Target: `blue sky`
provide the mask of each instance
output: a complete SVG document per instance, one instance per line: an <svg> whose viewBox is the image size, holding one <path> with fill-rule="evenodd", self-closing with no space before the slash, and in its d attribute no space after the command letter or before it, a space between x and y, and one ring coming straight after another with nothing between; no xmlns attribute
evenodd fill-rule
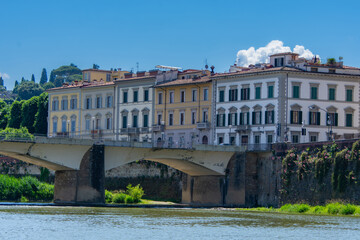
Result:
<svg viewBox="0 0 360 240"><path fill-rule="evenodd" d="M47 1L4 1L0 1L0 72L5 78L5 84L9 90L13 88L15 80L20 80L22 76L29 80L34 73L37 83L40 78L42 68L46 68L48 73L59 66L74 63L81 69L90 68L94 62L104 69L119 67L126 70L136 69L136 63L139 62L139 70L148 70L159 64L190 68L203 68L206 58L209 65L214 65L217 72L224 72L235 62L237 51L251 47L259 48L266 45L273 40L280 40L292 49L297 45L302 45L313 53L319 55L323 58L343 56L345 65L360 67L359 59L360 49L360 33L359 29L360 17L358 12L360 1L306 1L182 1L91 1Z"/></svg>

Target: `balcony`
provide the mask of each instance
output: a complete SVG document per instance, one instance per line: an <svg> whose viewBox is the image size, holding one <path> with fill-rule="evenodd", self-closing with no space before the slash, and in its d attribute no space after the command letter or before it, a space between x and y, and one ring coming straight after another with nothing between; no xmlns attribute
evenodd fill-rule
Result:
<svg viewBox="0 0 360 240"><path fill-rule="evenodd" d="M240 132L244 132L251 131L251 126L249 125L240 125L236 126L236 131Z"/></svg>
<svg viewBox="0 0 360 240"><path fill-rule="evenodd" d="M164 125L153 125L152 130L154 132L159 132L162 131L160 132L164 131L165 127Z"/></svg>
<svg viewBox="0 0 360 240"><path fill-rule="evenodd" d="M201 130L205 130L210 129L211 125L210 122L198 122L197 125L197 129Z"/></svg>
<svg viewBox="0 0 360 240"><path fill-rule="evenodd" d="M140 127L140 132L143 133L149 133L149 127L142 127L141 129Z"/></svg>
<svg viewBox="0 0 360 240"><path fill-rule="evenodd" d="M120 131L121 134L138 134L140 133L140 129L136 127L132 127L128 128L121 128Z"/></svg>

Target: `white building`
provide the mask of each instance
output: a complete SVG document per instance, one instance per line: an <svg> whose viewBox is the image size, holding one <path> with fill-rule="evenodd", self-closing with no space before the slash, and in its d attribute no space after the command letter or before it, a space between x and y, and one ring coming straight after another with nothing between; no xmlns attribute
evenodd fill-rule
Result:
<svg viewBox="0 0 360 240"><path fill-rule="evenodd" d="M147 142L151 141L151 127L153 123L153 90L152 86L154 85L158 71L152 71L148 72L138 72L136 76L131 73L125 75L125 79L115 80L116 90L116 114L115 118L116 126L116 140L125 141L129 141Z"/></svg>
<svg viewBox="0 0 360 240"><path fill-rule="evenodd" d="M212 77L215 91L214 102L216 117L214 121L216 128L214 139L216 144L256 144L280 142L291 142L295 143L317 141L325 141L331 139L343 139L359 137L359 91L360 69L347 67L340 64L323 64L313 63L298 58L298 54L288 53L283 54L276 54L270 57L270 67L263 67L247 69L240 68L238 72L216 75Z"/></svg>

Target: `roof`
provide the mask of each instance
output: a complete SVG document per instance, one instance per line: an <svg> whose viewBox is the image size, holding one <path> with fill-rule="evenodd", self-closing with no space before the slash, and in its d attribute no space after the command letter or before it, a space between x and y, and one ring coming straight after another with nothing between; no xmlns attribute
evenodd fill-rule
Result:
<svg viewBox="0 0 360 240"><path fill-rule="evenodd" d="M198 79L179 79L158 84L155 86L153 87L164 87L180 85L188 85L193 84L204 83L211 82L211 79L207 76L205 76Z"/></svg>
<svg viewBox="0 0 360 240"><path fill-rule="evenodd" d="M103 72L111 73L113 71L108 70L94 69L90 68L92 69L86 69L82 70L82 72L87 71Z"/></svg>
<svg viewBox="0 0 360 240"><path fill-rule="evenodd" d="M270 55L270 57L275 56L291 55L299 55L299 54L291 52L285 52L281 53L277 53L272 55Z"/></svg>
<svg viewBox="0 0 360 240"><path fill-rule="evenodd" d="M156 78L156 75L152 75L154 76L148 76L136 77L126 78L114 80L114 82L118 83L119 82L131 81L136 80L148 79L152 78Z"/></svg>
<svg viewBox="0 0 360 240"><path fill-rule="evenodd" d="M77 83L72 83L68 85L62 85L64 86L48 89L47 91L65 90L69 89L82 88L98 87L103 86L109 86L114 85L114 82L79 82Z"/></svg>

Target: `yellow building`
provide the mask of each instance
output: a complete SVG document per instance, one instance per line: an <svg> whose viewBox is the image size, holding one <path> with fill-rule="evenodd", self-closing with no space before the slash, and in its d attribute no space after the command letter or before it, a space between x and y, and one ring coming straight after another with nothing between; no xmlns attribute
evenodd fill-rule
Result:
<svg viewBox="0 0 360 240"><path fill-rule="evenodd" d="M125 78L125 74L130 72L126 71L122 71L119 69L111 70L91 69L86 69L82 71L83 75L83 80L87 82L100 81L109 82L114 80L121 79Z"/></svg>
<svg viewBox="0 0 360 240"><path fill-rule="evenodd" d="M158 144L167 147L172 147L187 148L191 147L195 144L208 144L212 138L211 126L212 84L207 72L204 73L200 71L189 70L178 74L178 79L162 83L158 83L155 87L154 120L155 125L153 127L154 137Z"/></svg>
<svg viewBox="0 0 360 240"><path fill-rule="evenodd" d="M65 84L61 87L50 89L46 91L49 93L48 126L48 136L51 137L59 136L78 135L80 130L80 116L81 116L80 112L81 110L79 102L81 98L81 89L82 83Z"/></svg>

